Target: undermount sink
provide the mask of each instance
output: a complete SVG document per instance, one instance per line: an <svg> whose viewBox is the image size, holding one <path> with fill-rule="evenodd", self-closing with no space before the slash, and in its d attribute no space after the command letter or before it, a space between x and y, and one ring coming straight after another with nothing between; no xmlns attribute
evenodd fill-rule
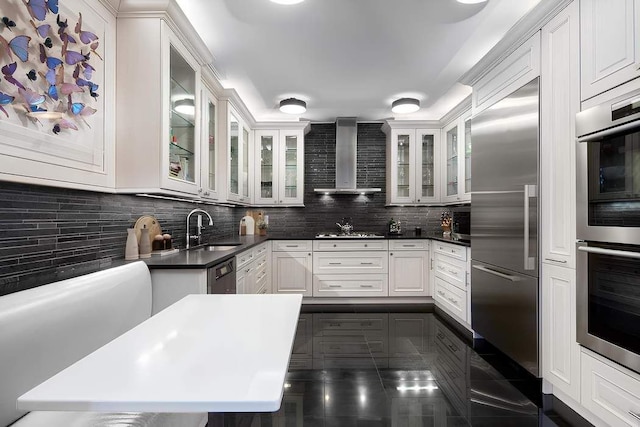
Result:
<svg viewBox="0 0 640 427"><path fill-rule="evenodd" d="M206 245L204 246L204 250L211 251L226 251L234 249L238 246L242 244L238 243L236 244L231 244L211 245Z"/></svg>

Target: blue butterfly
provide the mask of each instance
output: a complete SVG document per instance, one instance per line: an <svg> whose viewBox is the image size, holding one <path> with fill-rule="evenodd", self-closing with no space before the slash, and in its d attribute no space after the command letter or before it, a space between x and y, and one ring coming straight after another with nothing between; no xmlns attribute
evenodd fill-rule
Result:
<svg viewBox="0 0 640 427"><path fill-rule="evenodd" d="M39 21L43 21L48 13L47 9L49 9L52 13L57 14L59 9L58 6L58 0L23 0L23 2L27 8L32 18Z"/></svg>
<svg viewBox="0 0 640 427"><path fill-rule="evenodd" d="M40 60L41 64L46 62L47 66L50 70L52 70L63 64L62 60L54 57L48 57L44 45L40 44Z"/></svg>
<svg viewBox="0 0 640 427"><path fill-rule="evenodd" d="M6 51L9 57L12 58L12 53L16 55L22 62L26 62L28 59L28 44L31 39L29 36L21 35L15 37L9 42L4 38L0 35L0 45L2 45Z"/></svg>
<svg viewBox="0 0 640 427"><path fill-rule="evenodd" d="M0 92L0 111L2 111L8 118L9 116L7 112L3 107L5 105L11 104L15 98L15 97L8 95L4 93Z"/></svg>

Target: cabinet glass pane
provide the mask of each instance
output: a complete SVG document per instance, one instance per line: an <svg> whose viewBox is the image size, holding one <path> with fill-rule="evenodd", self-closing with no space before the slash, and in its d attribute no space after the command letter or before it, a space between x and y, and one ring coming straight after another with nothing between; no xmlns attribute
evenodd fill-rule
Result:
<svg viewBox="0 0 640 427"><path fill-rule="evenodd" d="M447 158L446 163L447 173L446 171L447 179L447 196L458 195L458 129L456 127L447 132Z"/></svg>
<svg viewBox="0 0 640 427"><path fill-rule="evenodd" d="M208 160L209 168L208 185L209 189L216 190L216 152L215 147L216 111L215 106L212 102L208 102Z"/></svg>
<svg viewBox="0 0 640 427"><path fill-rule="evenodd" d="M465 193L471 193L471 154L472 150L471 131L471 120L467 120L465 123Z"/></svg>
<svg viewBox="0 0 640 427"><path fill-rule="evenodd" d="M410 197L410 178L409 174L410 170L409 168L410 156L410 135L406 134L402 134L397 136L397 197Z"/></svg>
<svg viewBox="0 0 640 427"><path fill-rule="evenodd" d="M298 172L298 144L296 136L285 136L285 198L297 198L298 184L297 180Z"/></svg>
<svg viewBox="0 0 640 427"><path fill-rule="evenodd" d="M245 128L243 128L242 151L243 162L242 163L243 166L242 171L242 197L249 197L249 181L248 177L249 169L249 147L248 149L249 141L249 131Z"/></svg>
<svg viewBox="0 0 640 427"><path fill-rule="evenodd" d="M421 182L421 192L423 197L434 197L434 135L422 135L421 144L422 173Z"/></svg>
<svg viewBox="0 0 640 427"><path fill-rule="evenodd" d="M230 192L234 194L239 194L239 144L239 121L231 114L230 121L230 188Z"/></svg>
<svg viewBox="0 0 640 427"><path fill-rule="evenodd" d="M170 47L170 104L169 168L168 172L170 177L195 183L195 167L197 166L195 156L195 99L196 73L180 54L174 48Z"/></svg>
<svg viewBox="0 0 640 427"><path fill-rule="evenodd" d="M260 176L260 197L267 199L273 198L273 169L274 165L273 160L274 158L273 153L274 145L273 136L266 136L262 135L260 142L261 167Z"/></svg>

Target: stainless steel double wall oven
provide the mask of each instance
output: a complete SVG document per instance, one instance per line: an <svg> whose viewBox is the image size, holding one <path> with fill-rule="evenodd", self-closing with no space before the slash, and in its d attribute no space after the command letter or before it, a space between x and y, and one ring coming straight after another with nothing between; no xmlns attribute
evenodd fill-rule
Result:
<svg viewBox="0 0 640 427"><path fill-rule="evenodd" d="M580 344L640 373L640 83L635 83L635 89L579 113L576 118L577 140L577 236L579 240L577 249L577 319L578 327L577 336Z"/></svg>

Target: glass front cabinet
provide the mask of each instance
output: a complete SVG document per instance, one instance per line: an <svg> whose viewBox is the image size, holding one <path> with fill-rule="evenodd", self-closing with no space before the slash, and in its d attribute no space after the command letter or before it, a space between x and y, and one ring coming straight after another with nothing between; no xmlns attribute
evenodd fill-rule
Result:
<svg viewBox="0 0 640 427"><path fill-rule="evenodd" d="M438 203L440 198L439 178L439 166L438 162L440 129L403 128L401 129L389 128L385 126L388 137L387 152L387 204L391 205L402 204L431 204Z"/></svg>
<svg viewBox="0 0 640 427"><path fill-rule="evenodd" d="M255 131L254 139L255 145L255 187L254 204L268 206L272 205L295 206L302 206L304 201L304 129L259 129Z"/></svg>
<svg viewBox="0 0 640 427"><path fill-rule="evenodd" d="M219 198L219 180L220 174L217 162L220 155L219 150L217 147L218 123L217 117L218 111L217 101L212 92L205 87L202 91L202 103L201 148L201 175L199 193L201 198L215 200Z"/></svg>
<svg viewBox="0 0 640 427"><path fill-rule="evenodd" d="M442 194L441 201L444 203L470 203L471 179L471 129L470 110L451 122L442 129L442 134L443 144L441 166L442 164L441 179L441 186Z"/></svg>
<svg viewBox="0 0 640 427"><path fill-rule="evenodd" d="M228 174L228 189L227 196L228 200L247 204L251 204L250 189L252 170L249 168L251 155L250 149L251 143L250 138L251 134L250 130L241 117L233 107L229 106L227 126L228 158L227 168Z"/></svg>

